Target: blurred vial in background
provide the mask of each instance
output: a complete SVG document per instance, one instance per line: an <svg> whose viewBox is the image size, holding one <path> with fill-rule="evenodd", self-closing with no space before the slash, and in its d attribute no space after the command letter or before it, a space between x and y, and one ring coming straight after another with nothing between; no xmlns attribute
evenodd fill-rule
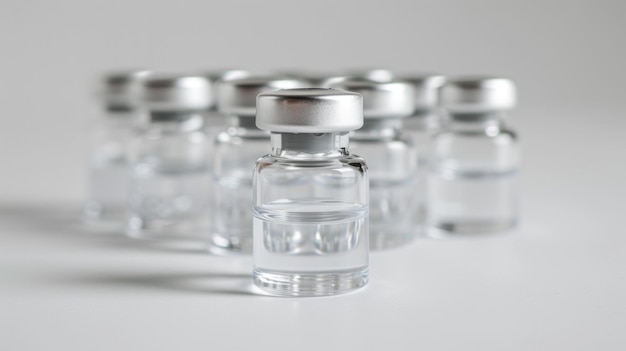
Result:
<svg viewBox="0 0 626 351"><path fill-rule="evenodd" d="M351 69L346 72L346 76L355 77L361 77L361 78L377 82L388 82L396 79L396 74L392 71L387 69L381 68L371 68L369 69L364 68L360 69Z"/></svg>
<svg viewBox="0 0 626 351"><path fill-rule="evenodd" d="M211 98L214 103L211 108L207 112L206 117L206 124L205 128L209 136L215 135L228 127L228 122L224 115L219 112L217 104L217 89L213 88L211 91ZM252 74L248 71L239 69L229 69L227 70L213 70L207 71L203 74L211 83L214 88L220 80L240 78Z"/></svg>
<svg viewBox="0 0 626 351"><path fill-rule="evenodd" d="M292 89L262 94L258 97L256 122L258 127L271 132L271 153L257 161L254 173L254 281L258 287L278 295L308 296L340 294L362 287L368 280L368 189L367 167L363 159L348 152L349 131L359 128L363 124L362 99L360 94L331 89Z"/></svg>
<svg viewBox="0 0 626 351"><path fill-rule="evenodd" d="M424 166L427 162L432 136L441 126L441 122L439 104L439 90L445 82L445 76L439 75L407 75L399 76L398 79L411 83L415 89L415 108L414 115L405 121L405 127L413 133L418 150L420 164Z"/></svg>
<svg viewBox="0 0 626 351"><path fill-rule="evenodd" d="M256 104L256 96L261 93L282 89L307 87L311 84L304 80L285 76L251 74L243 76L227 77L217 83L217 103L220 114L228 117L229 127L216 136L212 154L214 190L213 197L213 209L211 215L211 229L210 250L214 253L222 254L235 252L244 253L252 253L252 170L257 159L262 156L270 137L268 133L257 128L255 124Z"/></svg>
<svg viewBox="0 0 626 351"><path fill-rule="evenodd" d="M502 78L469 77L449 80L441 89L441 105L445 111L445 119L442 131L435 135L433 141L432 166L429 173L428 196L428 218L430 225L436 229L432 234L461 233L481 233L505 230L514 226L518 220L517 176L520 162L519 147L516 134L504 125L505 113L516 106L516 92L514 84L511 80Z"/></svg>
<svg viewBox="0 0 626 351"><path fill-rule="evenodd" d="M212 104L211 95L211 82L205 77L192 75L154 74L144 79L138 91L137 104L140 110L136 136L132 146L130 155L131 169L128 216L126 232L129 236L137 238L198 239L207 234L208 226L211 181L209 167L209 141L204 130L205 114Z"/></svg>
<svg viewBox="0 0 626 351"><path fill-rule="evenodd" d="M377 81L366 78L354 78L347 77L328 80L328 87L359 93L363 96L363 105L364 123L362 128L355 131L351 134L350 150L366 159L369 167L370 185L370 248L377 249L399 246L410 242L423 228L424 218L422 209L425 197L424 188L418 188L418 160L417 151L412 136L408 133L403 132L403 122L413 114L415 102L415 88L408 82L393 80Z"/></svg>
<svg viewBox="0 0 626 351"><path fill-rule="evenodd" d="M305 69L290 69L286 70L280 70L279 74L299 79L305 80L309 83L311 87L322 87L324 82L330 77L338 76L338 73L331 74L327 72L317 71Z"/></svg>
<svg viewBox="0 0 626 351"><path fill-rule="evenodd" d="M126 152L132 131L135 113L132 103L132 94L138 81L148 75L148 71L121 71L107 74L103 78L98 92L103 104L104 111L93 124L93 136L88 165L89 171L89 183L88 200L84 209L83 217L85 222L105 230L121 230L124 225L126 211L128 188L128 168Z"/></svg>

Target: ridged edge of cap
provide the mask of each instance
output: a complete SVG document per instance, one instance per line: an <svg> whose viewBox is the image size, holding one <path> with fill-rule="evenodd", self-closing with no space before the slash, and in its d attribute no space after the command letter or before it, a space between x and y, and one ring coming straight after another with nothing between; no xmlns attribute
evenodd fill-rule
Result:
<svg viewBox="0 0 626 351"><path fill-rule="evenodd" d="M210 109L213 103L212 90L212 84L207 77L199 74L154 73L141 80L137 92L136 102L138 107L146 110L167 112L182 111L188 110L193 111Z"/></svg>
<svg viewBox="0 0 626 351"><path fill-rule="evenodd" d="M305 89L291 89L261 94L257 98L257 113L256 124L258 128L274 132L297 133L321 133L351 131L361 128L363 124L363 102L361 94L335 89L311 88Z"/></svg>
<svg viewBox="0 0 626 351"><path fill-rule="evenodd" d="M137 87L141 80L144 79L152 73L148 70L118 70L104 73L101 77L98 90L97 88L97 95L107 106L121 108L125 109L134 107L134 102Z"/></svg>
<svg viewBox="0 0 626 351"><path fill-rule="evenodd" d="M516 107L517 103L517 92L515 83L511 79L499 77L477 76L463 76L450 79L440 88L440 105L445 109L451 112L460 113L475 113L493 111L503 111L510 110Z"/></svg>
<svg viewBox="0 0 626 351"><path fill-rule="evenodd" d="M249 116L253 117L256 113L256 101L257 95L282 89L291 89L311 87L311 83L306 80L297 78L292 76L268 74L251 74L241 77L235 77L221 80L216 83L216 102L218 111L226 115Z"/></svg>
<svg viewBox="0 0 626 351"><path fill-rule="evenodd" d="M365 119L397 118L408 117L414 114L415 106L415 87L411 83L399 80L379 81L369 79L349 77L338 77L329 79L325 82L326 87L359 93L363 96L363 113Z"/></svg>

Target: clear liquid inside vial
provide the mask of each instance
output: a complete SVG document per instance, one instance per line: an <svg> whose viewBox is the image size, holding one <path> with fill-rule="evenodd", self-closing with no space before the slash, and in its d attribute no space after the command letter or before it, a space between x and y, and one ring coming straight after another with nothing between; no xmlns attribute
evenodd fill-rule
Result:
<svg viewBox="0 0 626 351"><path fill-rule="evenodd" d="M276 295L295 296L319 296L345 293L366 286L368 279L369 229L369 213L367 168L363 160L356 156L349 155L344 148L347 143L347 133L306 134L272 133L272 154L259 160L255 169L254 188L254 280L256 285Z"/></svg>
<svg viewBox="0 0 626 351"><path fill-rule="evenodd" d="M220 177L215 180L215 189L213 197L214 201L212 218L211 243L211 251L218 254L235 253L252 253L252 179L251 172L244 172L248 174L233 175L226 177Z"/></svg>
<svg viewBox="0 0 626 351"><path fill-rule="evenodd" d="M210 180L207 168L179 171L155 171L140 165L135 170L131 185L131 192L129 200L129 213L127 223L127 235L136 238L162 238L173 239L180 238L184 239L199 238L206 235L208 228L208 216L210 187Z"/></svg>
<svg viewBox="0 0 626 351"><path fill-rule="evenodd" d="M213 201L211 219L211 227L210 252L217 254L251 254L253 245L252 230L253 167L255 163L263 154L269 141L269 134L256 128L253 118L244 117L234 122L245 125L237 127L233 127L217 135L215 149L213 156L213 181L215 185L212 197Z"/></svg>
<svg viewBox="0 0 626 351"><path fill-rule="evenodd" d="M89 179L88 198L83 211L83 220L91 227L105 230L120 231L123 227L126 211L129 172L126 156L126 144L130 134L128 125L122 117L111 120L105 120L95 126L96 132L94 136L94 147L89 158L88 171Z"/></svg>
<svg viewBox="0 0 626 351"><path fill-rule="evenodd" d="M430 190L429 195L432 215L430 221L434 227L448 232L461 233L484 233L505 230L514 226L517 219L517 201L516 197L517 189L517 169L512 169L507 171L495 172L448 172L444 170L431 175L429 181Z"/></svg>
<svg viewBox="0 0 626 351"><path fill-rule="evenodd" d="M423 218L419 207L422 203L420 202L418 184L416 176L399 182L382 182L370 181L370 249L380 249L396 247L406 244L414 239L417 233L421 230Z"/></svg>
<svg viewBox="0 0 626 351"><path fill-rule="evenodd" d="M368 257L367 215L368 207L363 205L318 199L309 201L278 201L254 208L255 252L255 265L254 274L256 284L277 294L294 295L327 295L348 291L365 285L367 281Z"/></svg>
<svg viewBox="0 0 626 351"><path fill-rule="evenodd" d="M368 120L362 129L355 132L351 138L350 147L351 151L367 160L370 182L370 206L369 210L370 226L370 249L375 250L396 247L409 243L422 231L424 222L423 211L425 196L423 186L424 181L419 178L421 166L418 162L418 152L412 139L412 135L406 135L400 132L403 123L398 119Z"/></svg>
<svg viewBox="0 0 626 351"><path fill-rule="evenodd" d="M519 161L519 150L515 134L502 128L497 119L488 119L482 124L474 121L465 123L455 122L456 130L440 133L435 137L435 158L428 177L428 221L432 228L430 236L444 236L450 234L480 234L507 230L516 225L518 218L518 193L517 184Z"/></svg>
<svg viewBox="0 0 626 351"><path fill-rule="evenodd" d="M84 220L91 225L100 225L110 227L120 227L125 217L126 210L128 182L128 166L124 163L119 164L114 164L90 169L90 199L88 200L84 210Z"/></svg>

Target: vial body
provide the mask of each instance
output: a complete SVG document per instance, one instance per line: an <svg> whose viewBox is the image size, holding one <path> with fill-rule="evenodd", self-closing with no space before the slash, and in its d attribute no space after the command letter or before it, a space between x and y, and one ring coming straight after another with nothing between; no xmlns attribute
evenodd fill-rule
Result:
<svg viewBox="0 0 626 351"><path fill-rule="evenodd" d="M368 279L368 177L366 164L360 157L351 155L344 149L334 149L330 146L319 152L297 151L301 146L320 142L335 146L338 139L347 140L347 135L341 136L332 133L309 134L272 133L272 154L259 160L254 171L254 280L256 285L276 295L306 296L325 295L345 293L364 286Z"/></svg>
<svg viewBox="0 0 626 351"><path fill-rule="evenodd" d="M152 125L139 134L132 147L128 207L128 215L126 231L129 236L136 238L181 239L199 239L207 234L210 205L211 182L208 157L210 146L209 140L203 129L193 126L202 124L202 115L194 115L185 122L174 122Z"/></svg>
<svg viewBox="0 0 626 351"><path fill-rule="evenodd" d="M369 239L370 249L381 249L401 246L411 241L419 233L423 230L424 222L424 181L420 179L417 148L411 135L400 132L401 121L366 121L364 127L354 132L350 140L350 148L353 153L363 156L367 160L370 180L369 208L370 228Z"/></svg>
<svg viewBox="0 0 626 351"><path fill-rule="evenodd" d="M485 233L505 230L514 226L518 220L518 195L519 147L515 133L505 128L498 118L490 118L484 121L476 122L452 121L444 130L434 136L433 145L432 164L429 171L428 212L429 222L434 229L433 235L453 233Z"/></svg>
<svg viewBox="0 0 626 351"><path fill-rule="evenodd" d="M89 180L88 197L83 214L84 221L91 226L105 230L117 230L123 228L127 203L128 187L128 171L127 150L132 131L132 117L130 111L112 111L95 121L92 127L93 134L92 145L88 160L88 172Z"/></svg>
<svg viewBox="0 0 626 351"><path fill-rule="evenodd" d="M242 116L241 120L235 119L231 121L232 126L216 135L214 146L212 178L215 186L212 201L210 250L214 253L221 254L238 253L251 254L253 242L252 233L252 185L254 164L263 154L270 139L269 133L258 129L254 125L254 118Z"/></svg>

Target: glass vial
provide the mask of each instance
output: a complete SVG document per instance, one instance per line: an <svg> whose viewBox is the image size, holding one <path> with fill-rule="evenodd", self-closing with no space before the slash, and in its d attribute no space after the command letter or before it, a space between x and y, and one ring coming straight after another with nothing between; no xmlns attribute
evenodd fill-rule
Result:
<svg viewBox="0 0 626 351"><path fill-rule="evenodd" d="M261 74L250 74L241 76L226 77L218 82L216 87L217 107L219 112L228 119L229 126L216 135L212 157L212 176L215 186L212 199L210 251L217 254L241 253L252 254L252 212L251 208L252 196L252 169L257 159L262 156L270 137L269 133L258 129L255 124L256 104L256 96L261 93L283 89L307 87L309 82L295 78Z"/></svg>
<svg viewBox="0 0 626 351"><path fill-rule="evenodd" d="M368 280L368 182L367 167L363 159L348 152L349 131L357 129L363 124L362 99L360 94L338 90L337 89L294 89L262 94L257 99L257 127L271 132L271 153L257 161L254 176L253 202L254 208L254 281L257 286L275 295L310 296L341 294L365 286Z"/></svg>
<svg viewBox="0 0 626 351"><path fill-rule="evenodd" d="M449 80L441 89L441 105L445 112L445 120L441 131L434 136L433 143L432 166L429 173L429 193L428 198L429 222L434 229L432 234L465 233L483 233L506 230L514 226L518 220L517 177L520 162L518 141L515 133L504 125L505 113L516 106L516 93L514 84L510 79L481 77L468 77Z"/></svg>
<svg viewBox="0 0 626 351"><path fill-rule="evenodd" d="M209 140L204 130L205 113L211 106L211 84L205 77L189 75L161 74L154 74L143 80L138 90L138 105L140 109L137 131L131 150L131 162L128 216L126 231L129 236L136 238L197 239L207 236L211 185L209 167Z"/></svg>
<svg viewBox="0 0 626 351"><path fill-rule="evenodd" d="M350 150L367 159L370 179L370 196L369 209L370 227L370 249L380 249L400 246L409 243L424 226L424 219L420 212L424 197L424 189L418 187L418 152L411 134L403 132L403 122L413 114L415 102L415 87L407 82L395 80L376 81L368 78L347 77L329 80L329 87L360 93L363 97L364 124L362 128L351 133Z"/></svg>
<svg viewBox="0 0 626 351"><path fill-rule="evenodd" d="M206 125L206 129L209 136L213 136L221 132L229 127L229 123L223 114L219 112L216 101L217 101L217 90L216 88L218 81L248 76L252 74L251 72L245 70L235 69L230 69L228 70L213 70L207 71L203 74L211 83L214 89L211 89L212 101L215 102L207 112Z"/></svg>
<svg viewBox="0 0 626 351"><path fill-rule="evenodd" d="M427 232L426 228L427 198L426 200L428 171L432 152L432 139L434 134L438 132L441 127L441 119L439 107L439 90L445 82L446 77L442 75L432 74L413 74L409 75L404 75L398 78L413 84L415 95L414 101L415 105L413 116L404 120L404 127L406 132L410 134L417 151L417 160L418 164L417 177L417 190L416 192L418 204L418 220L421 226L417 236L424 236Z"/></svg>
<svg viewBox="0 0 626 351"><path fill-rule="evenodd" d="M426 165L431 144L432 135L438 131L440 127L439 104L439 91L445 82L446 77L442 75L430 74L424 74L420 75L404 75L397 78L410 83L414 86L415 97L414 100L415 104L414 115L405 120L405 126L414 135L419 157L420 164Z"/></svg>
<svg viewBox="0 0 626 351"><path fill-rule="evenodd" d="M128 174L127 149L132 131L135 112L131 101L133 88L139 80L147 75L148 71L121 71L107 74L103 77L98 95L102 99L104 110L91 126L93 134L88 163L89 181L88 197L83 214L84 221L91 226L107 230L119 231L124 225L128 188Z"/></svg>

